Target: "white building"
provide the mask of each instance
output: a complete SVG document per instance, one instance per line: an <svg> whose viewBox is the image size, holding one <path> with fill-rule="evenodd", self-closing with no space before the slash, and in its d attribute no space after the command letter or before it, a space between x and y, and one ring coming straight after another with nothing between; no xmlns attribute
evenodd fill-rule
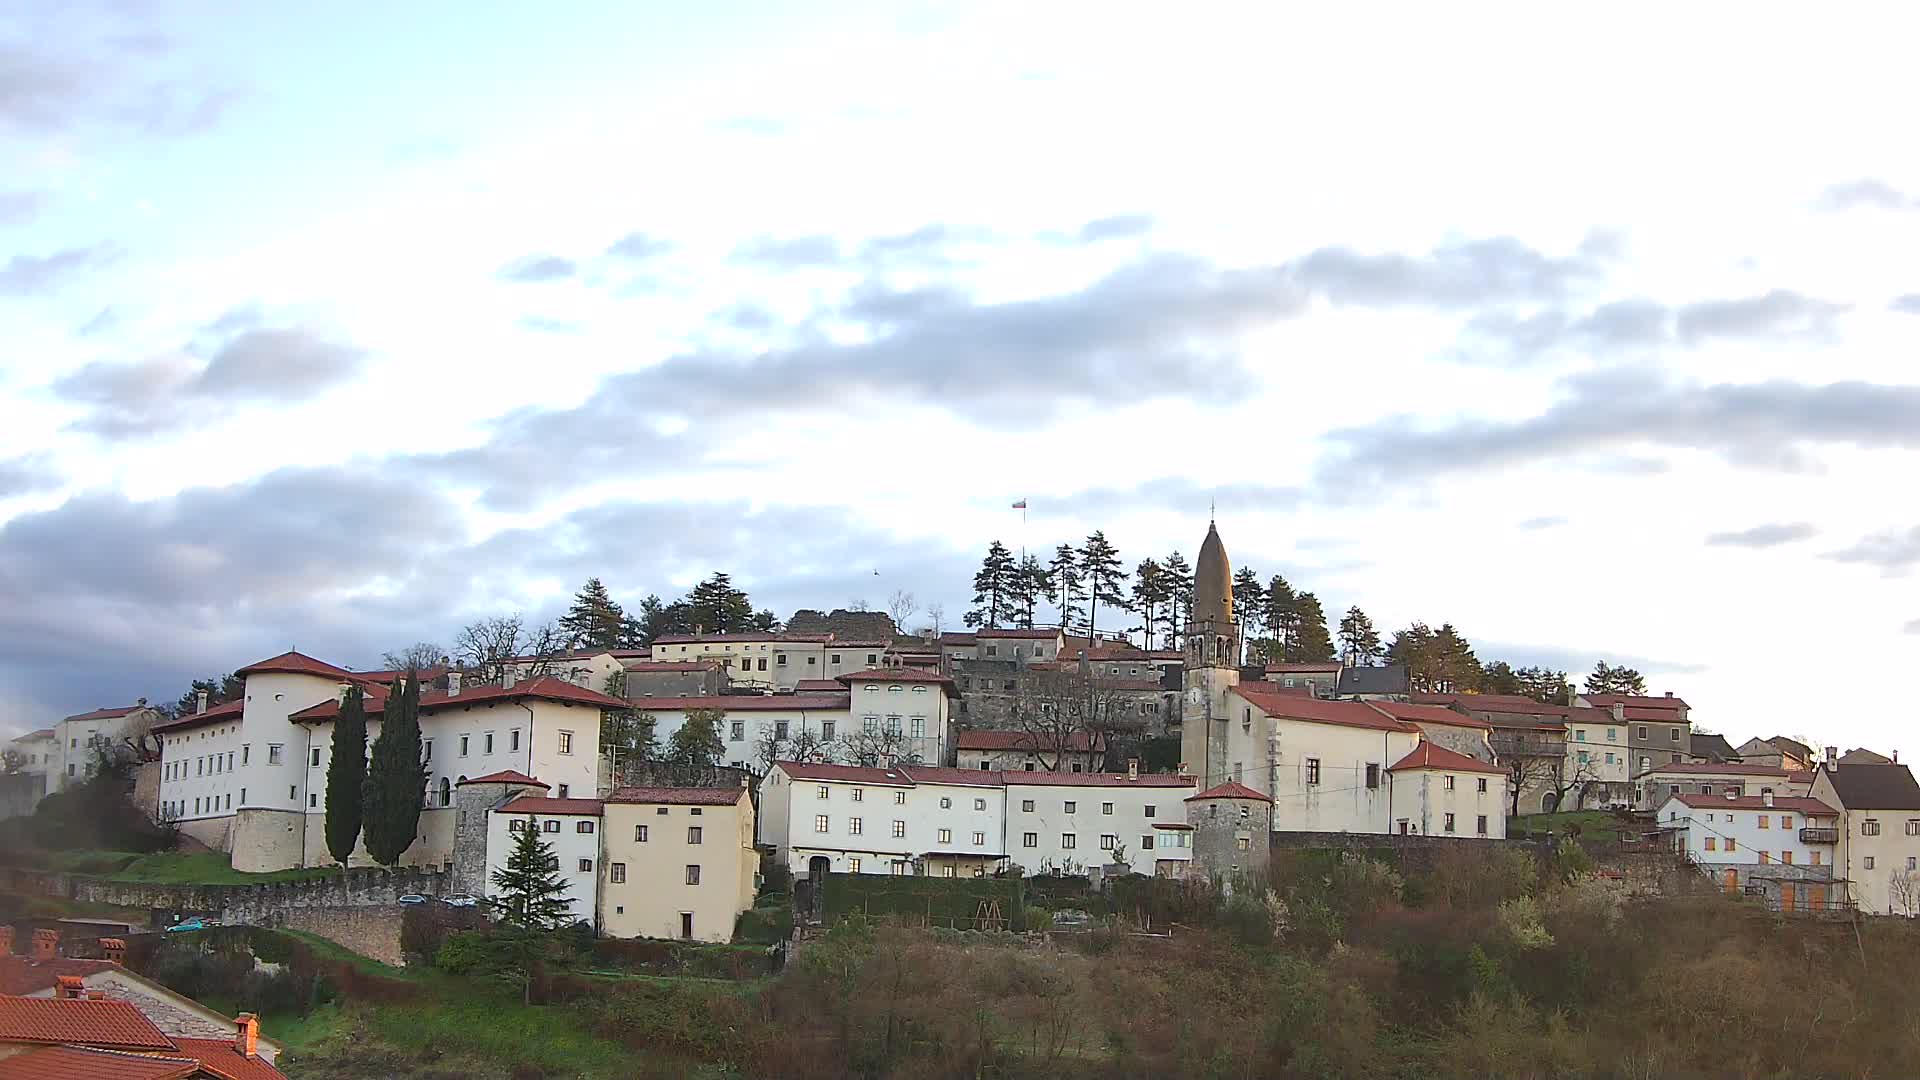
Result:
<svg viewBox="0 0 1920 1080"><path fill-rule="evenodd" d="M144 735L167 718L159 710L148 705L144 698L130 706L98 709L64 718L51 728L51 762L45 771L49 779L48 794L82 782L92 774L100 748L114 746L131 735Z"/></svg>
<svg viewBox="0 0 1920 1080"><path fill-rule="evenodd" d="M1670 833L1674 848L1731 895L1751 890L1769 898L1784 911L1819 910L1848 899L1837 853L1840 812L1818 798L1687 793L1670 796L1657 810L1657 822Z"/></svg>
<svg viewBox="0 0 1920 1080"><path fill-rule="evenodd" d="M598 799L521 796L490 813L486 849L486 878L489 897L493 894L495 872L506 866L522 829L534 828L550 847L567 887L566 894L574 921L585 921L598 927L598 904L601 867L603 803Z"/></svg>
<svg viewBox="0 0 1920 1080"><path fill-rule="evenodd" d="M736 634L662 635L651 644L649 658L656 661L714 660L723 664L733 684L791 691L800 680L830 678L882 666L886 643L866 641L838 641L830 634L791 634L775 632L748 632Z"/></svg>
<svg viewBox="0 0 1920 1080"><path fill-rule="evenodd" d="M1567 759L1565 777L1576 782L1571 794L1578 806L1626 806L1631 804L1629 741L1629 730L1626 722L1614 718L1609 711L1595 709L1569 709L1567 721Z"/></svg>
<svg viewBox="0 0 1920 1080"><path fill-rule="evenodd" d="M1507 771L1503 768L1454 751L1423 739L1414 750L1390 767L1390 812L1396 833L1505 839Z"/></svg>
<svg viewBox="0 0 1920 1080"><path fill-rule="evenodd" d="M824 742L834 742L848 734L849 697L842 686L837 693L812 692L763 695L727 695L651 698L634 701L631 706L654 718L656 739L663 748L685 722L688 713L695 710L720 712L719 732L724 748L722 762L732 767L760 771L765 765L759 758L768 735L784 743L805 733Z"/></svg>
<svg viewBox="0 0 1920 1080"><path fill-rule="evenodd" d="M1835 858L1849 884L1851 898L1862 911L1878 914L1920 915L1920 788L1907 766L1894 763L1837 764L1829 760L1816 771L1812 791L1813 797L1840 810L1841 819Z"/></svg>
<svg viewBox="0 0 1920 1080"><path fill-rule="evenodd" d="M1057 735L1016 730L969 729L956 732L954 737L956 764L958 768L989 771L1026 771L1095 772L1105 757L1105 741L1094 733L1083 731L1072 732L1064 740L1065 748L1056 748L1060 740Z"/></svg>
<svg viewBox="0 0 1920 1080"><path fill-rule="evenodd" d="M858 725L856 737L866 744L899 745L909 760L932 765L945 764L952 742L952 714L958 695L952 678L934 672L904 667L861 671L837 677L850 690L849 722Z"/></svg>
<svg viewBox="0 0 1920 1080"><path fill-rule="evenodd" d="M1192 776L1014 771L1003 773L1007 801L1005 849L1010 860L1030 875L1056 872L1075 874L1122 859L1138 873L1180 874L1193 856L1185 800L1199 791Z"/></svg>
<svg viewBox="0 0 1920 1080"><path fill-rule="evenodd" d="M914 783L904 767L880 768L782 761L774 764L762 782L758 829L758 841L775 849L773 858L796 876L831 873L912 874L914 853L909 831L924 835L932 808L913 798Z"/></svg>
<svg viewBox="0 0 1920 1080"><path fill-rule="evenodd" d="M1419 729L1358 701L1331 701L1267 691L1256 685L1242 685L1229 690L1228 706L1235 711L1227 718L1228 780L1239 782L1274 800L1273 826L1276 831L1307 831L1385 833L1397 831L1397 819L1406 815L1395 806L1388 768L1411 754L1422 740Z"/></svg>
<svg viewBox="0 0 1920 1080"><path fill-rule="evenodd" d="M52 728L38 730L19 736L12 740L11 747L20 757L20 772L40 778L35 786L35 794L42 796L51 792L51 778L58 770L55 760L55 736Z"/></svg>

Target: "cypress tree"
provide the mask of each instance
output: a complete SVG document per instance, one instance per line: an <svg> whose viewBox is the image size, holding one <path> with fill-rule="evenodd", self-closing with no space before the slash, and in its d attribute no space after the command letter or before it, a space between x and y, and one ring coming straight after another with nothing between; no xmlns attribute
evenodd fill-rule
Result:
<svg viewBox="0 0 1920 1080"><path fill-rule="evenodd" d="M418 723L419 693L417 671L409 671L403 679L397 679L389 690L380 733L373 746L370 768L364 785L363 822L366 849L381 866L393 867L416 838L427 772L421 760L421 735Z"/></svg>
<svg viewBox="0 0 1920 1080"><path fill-rule="evenodd" d="M331 755L326 782L325 834L328 850L343 868L348 864L362 828L363 791L367 768L366 721L362 689L356 685L347 691L334 724L331 742Z"/></svg>

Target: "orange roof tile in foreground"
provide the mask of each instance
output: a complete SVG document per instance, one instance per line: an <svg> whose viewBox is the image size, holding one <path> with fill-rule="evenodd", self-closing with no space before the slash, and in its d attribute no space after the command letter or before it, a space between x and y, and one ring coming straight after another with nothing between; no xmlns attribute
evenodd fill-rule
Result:
<svg viewBox="0 0 1920 1080"><path fill-rule="evenodd" d="M174 1049L174 1043L136 1007L127 1001L107 999L0 996L0 1043L77 1044L109 1049L166 1051Z"/></svg>

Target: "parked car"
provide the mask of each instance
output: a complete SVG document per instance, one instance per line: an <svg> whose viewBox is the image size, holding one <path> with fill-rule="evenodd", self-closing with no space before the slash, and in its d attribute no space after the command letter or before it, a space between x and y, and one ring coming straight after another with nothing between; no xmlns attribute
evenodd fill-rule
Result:
<svg viewBox="0 0 1920 1080"><path fill-rule="evenodd" d="M474 907L478 905L479 899L471 894L459 893L441 898L441 902L447 905L455 907Z"/></svg>
<svg viewBox="0 0 1920 1080"><path fill-rule="evenodd" d="M166 928L166 932L170 933L179 932L191 932L205 930L211 925L201 917L191 917Z"/></svg>
<svg viewBox="0 0 1920 1080"><path fill-rule="evenodd" d="M421 905L428 903L428 898L419 894L404 894L399 896L397 902L402 905Z"/></svg>

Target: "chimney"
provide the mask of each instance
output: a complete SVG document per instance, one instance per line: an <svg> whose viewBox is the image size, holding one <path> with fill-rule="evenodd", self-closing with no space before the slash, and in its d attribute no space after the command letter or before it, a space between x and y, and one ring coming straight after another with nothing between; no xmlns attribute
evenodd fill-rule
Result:
<svg viewBox="0 0 1920 1080"><path fill-rule="evenodd" d="M1128 779L1135 782L1139 776L1139 760L1136 758L1128 758Z"/></svg>
<svg viewBox="0 0 1920 1080"><path fill-rule="evenodd" d="M1664 696L1669 699L1674 697L1673 691L1666 691Z"/></svg>
<svg viewBox="0 0 1920 1080"><path fill-rule="evenodd" d="M516 683L518 679L517 665L509 661L502 670L501 684L503 689L511 689Z"/></svg>
<svg viewBox="0 0 1920 1080"><path fill-rule="evenodd" d="M1772 790L1765 790L1762 795L1764 806L1769 807L1774 806L1774 796Z"/></svg>
<svg viewBox="0 0 1920 1080"><path fill-rule="evenodd" d="M80 999L86 996L86 989L82 977L73 975L61 975L56 977L56 997L63 999Z"/></svg>
<svg viewBox="0 0 1920 1080"><path fill-rule="evenodd" d="M1830 766L1837 765L1839 755L1837 746L1827 746L1825 750L1826 761Z"/></svg>
<svg viewBox="0 0 1920 1080"><path fill-rule="evenodd" d="M144 697L141 697L137 699L136 705L141 708L147 707L148 699Z"/></svg>
<svg viewBox="0 0 1920 1080"><path fill-rule="evenodd" d="M1625 719L1624 714L1624 703L1616 702L1609 707L1613 718L1616 723L1624 723Z"/></svg>
<svg viewBox="0 0 1920 1080"><path fill-rule="evenodd" d="M110 999L107 991L103 989L88 989L85 994L87 1000L103 1001Z"/></svg>
<svg viewBox="0 0 1920 1080"><path fill-rule="evenodd" d="M196 706L195 713L200 714L207 711L209 704L209 692L203 689L198 692L196 700Z"/></svg>
<svg viewBox="0 0 1920 1080"><path fill-rule="evenodd" d="M0 955L13 955L14 951L15 931L14 927L9 924L0 926Z"/></svg>
<svg viewBox="0 0 1920 1080"><path fill-rule="evenodd" d="M103 958L109 962L118 965L124 964L126 945L125 940L120 938L107 937L99 939L99 943Z"/></svg>
<svg viewBox="0 0 1920 1080"><path fill-rule="evenodd" d="M243 1057L250 1058L257 1056L257 1043L259 1031L259 1021L254 1013L239 1013L235 1019L236 1028L234 1046L235 1051Z"/></svg>
<svg viewBox="0 0 1920 1080"><path fill-rule="evenodd" d="M38 962L56 959L60 932L52 929L37 929L33 932L30 957Z"/></svg>
<svg viewBox="0 0 1920 1080"><path fill-rule="evenodd" d="M450 670L447 675L447 697L457 697L461 690L462 674L458 671Z"/></svg>

